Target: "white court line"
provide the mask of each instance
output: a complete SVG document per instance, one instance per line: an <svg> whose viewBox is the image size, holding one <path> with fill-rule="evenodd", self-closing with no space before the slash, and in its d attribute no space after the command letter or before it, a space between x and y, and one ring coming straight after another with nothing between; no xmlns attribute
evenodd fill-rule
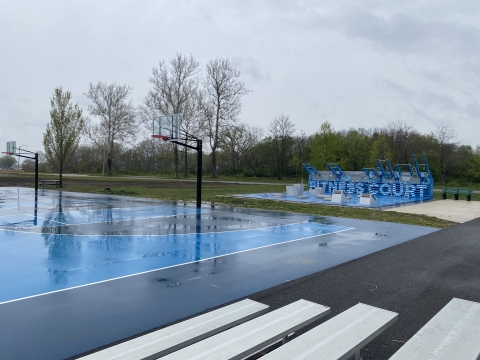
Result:
<svg viewBox="0 0 480 360"><path fill-rule="evenodd" d="M338 226L334 225L311 223L297 222L298 223L273 225L268 227L262 227L246 229L240 229L221 231L203 232L199 233L191 232L193 233L173 234L174 233L166 234L153 234L135 235L120 235L112 234L114 235L91 234L55 234L49 233L49 235L59 235L66 236L66 235L82 237L92 237L96 236L101 237L107 236L136 237L155 237L178 236L183 236L201 234L220 234L225 233L246 231L268 229L284 226L290 226L304 224L315 224L325 226ZM26 231L8 230L16 233L37 234L45 234L31 231ZM81 225L96 224L94 223L87 223ZM0 228L8 226L0 225ZM173 217L177 215L167 216L168 217ZM150 218L144 218L147 219L152 219ZM71 225L76 225L75 223ZM34 228L35 226L31 227Z"/></svg>
<svg viewBox="0 0 480 360"><path fill-rule="evenodd" d="M28 299L42 296L65 291L94 285L112 281L122 279L153 272L195 263L203 262L214 259L246 252L279 245L295 242L312 238L334 234L355 229L356 228L347 228L345 229L336 231L326 234L315 235L311 236L287 241L275 244L266 245L250 249L243 250L227 254L220 255L212 257L199 260L196 260L184 263L146 271L114 278L95 282L87 284L72 287L39 294L29 296L11 300L0 302L0 305Z"/></svg>

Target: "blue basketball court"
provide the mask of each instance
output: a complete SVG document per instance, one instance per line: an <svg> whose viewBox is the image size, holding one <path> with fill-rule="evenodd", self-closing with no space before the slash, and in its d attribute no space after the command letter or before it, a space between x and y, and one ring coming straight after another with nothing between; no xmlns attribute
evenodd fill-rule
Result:
<svg viewBox="0 0 480 360"><path fill-rule="evenodd" d="M278 212L205 206L200 209L188 204L106 195L80 194L55 191L39 191L37 198L31 188L0 188L0 323L2 356L7 359L58 359L71 357L185 317L291 280L317 272L421 236L436 230L431 228L346 219L309 216ZM34 341L31 346L22 346L26 336Z"/></svg>

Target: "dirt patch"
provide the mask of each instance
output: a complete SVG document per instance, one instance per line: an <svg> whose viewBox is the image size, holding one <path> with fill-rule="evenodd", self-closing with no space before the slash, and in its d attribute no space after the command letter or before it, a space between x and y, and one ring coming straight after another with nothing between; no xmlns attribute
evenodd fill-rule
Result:
<svg viewBox="0 0 480 360"><path fill-rule="evenodd" d="M72 179L67 177L63 179L64 187L76 186L109 187L121 187L140 186L148 188L196 188L196 181L174 180L150 180L146 181L138 180L113 181L105 180L92 180L87 177L83 178L78 178ZM0 178L0 187L14 187L18 186L23 187L34 187L34 181L33 177L18 176L10 175L2 175ZM202 182L202 187L209 187L224 186L225 184L218 182ZM228 186L245 186L245 184L239 183L229 183ZM42 181L42 176L38 178Z"/></svg>

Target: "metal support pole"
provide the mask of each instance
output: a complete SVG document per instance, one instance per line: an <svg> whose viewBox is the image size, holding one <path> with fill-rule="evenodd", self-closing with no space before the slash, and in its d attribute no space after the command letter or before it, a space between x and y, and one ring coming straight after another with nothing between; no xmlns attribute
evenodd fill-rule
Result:
<svg viewBox="0 0 480 360"><path fill-rule="evenodd" d="M35 196L37 196L38 188L38 153L35 153Z"/></svg>
<svg viewBox="0 0 480 360"><path fill-rule="evenodd" d="M197 189L196 202L196 206L197 208L201 208L201 197L202 177L202 140L198 139L197 140Z"/></svg>

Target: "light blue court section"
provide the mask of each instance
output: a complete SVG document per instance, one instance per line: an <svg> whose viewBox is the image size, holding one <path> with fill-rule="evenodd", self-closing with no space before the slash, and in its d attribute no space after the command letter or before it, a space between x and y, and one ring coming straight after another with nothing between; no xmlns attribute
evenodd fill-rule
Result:
<svg viewBox="0 0 480 360"><path fill-rule="evenodd" d="M160 206L148 206L133 208L116 208L75 210L70 208L66 211L59 211L57 206L58 211L40 212L36 215L30 214L0 215L0 226L16 228L16 227L45 226L54 226L105 223L111 223L120 221L166 217L172 217L199 213L199 209L188 207L169 206L164 205ZM209 210L202 210L203 214Z"/></svg>
<svg viewBox="0 0 480 360"><path fill-rule="evenodd" d="M414 197L392 196L376 196L377 204L373 205L359 205L360 198L355 196L351 197L352 198L343 204L333 203L329 200L319 199L305 192L304 194L309 197L305 199L298 198L294 196L289 196L282 198L275 193L266 193L244 194L238 194L234 196L240 197L281 201L303 203L311 203L329 205L338 205L356 207L376 208L401 206L407 204L427 202L424 200L420 200Z"/></svg>
<svg viewBox="0 0 480 360"><path fill-rule="evenodd" d="M0 303L16 299L88 284L143 272L253 249L348 230L347 227L306 222L265 228L239 231L176 235L124 236L95 235L89 236L31 233L15 231L1 230L0 243ZM103 215L94 211L83 216L74 216L67 221L83 221L88 218L97 221L104 219ZM129 216L141 216L144 212L132 211ZM164 214L151 207L149 214ZM188 210L176 207L177 211Z"/></svg>

